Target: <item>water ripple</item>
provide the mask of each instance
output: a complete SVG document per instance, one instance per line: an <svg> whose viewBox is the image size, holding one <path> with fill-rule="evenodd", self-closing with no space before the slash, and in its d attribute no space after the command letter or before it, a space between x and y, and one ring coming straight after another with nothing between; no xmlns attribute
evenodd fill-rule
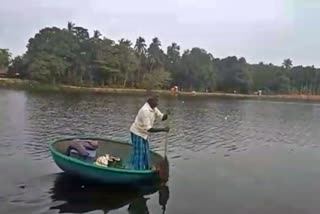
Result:
<svg viewBox="0 0 320 214"><path fill-rule="evenodd" d="M200 100L196 102L187 101L182 104L179 100L162 100L159 107L163 112L167 108L171 108L170 122L171 130L169 137L168 150L178 155L184 151L201 152L206 151L210 154L216 152L229 153L246 151L253 146L261 146L277 144L284 144L302 146L315 146L320 135L316 128L320 118L319 106L312 106L306 110L305 106L295 105L279 105L275 107L273 103L269 103L230 101L221 101L215 102L208 100ZM23 103L18 112L19 118L11 117L11 122L0 126L1 141L0 145L2 149L0 155L10 155L18 148L26 153L32 159L46 159L50 157L46 142L50 139L59 136L90 135L105 135L129 138L129 128L138 110L143 103L143 98L139 97L121 96L117 97L111 96L77 96L73 97L56 95L40 96L29 96ZM163 134L156 134L151 137L151 148L162 150ZM296 115L299 110L304 113ZM5 117L0 115L0 120ZM161 122L156 124L160 126Z"/></svg>

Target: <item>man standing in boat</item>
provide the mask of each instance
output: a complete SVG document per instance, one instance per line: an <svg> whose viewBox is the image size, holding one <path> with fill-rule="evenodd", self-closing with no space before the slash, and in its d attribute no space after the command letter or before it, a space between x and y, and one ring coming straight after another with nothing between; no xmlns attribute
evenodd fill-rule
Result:
<svg viewBox="0 0 320 214"><path fill-rule="evenodd" d="M169 132L169 127L161 128L153 128L154 120L159 119L163 121L168 118L168 114L162 114L157 107L158 103L158 96L154 95L147 99L147 101L139 110L134 122L130 128L131 140L133 145L133 149L131 158L130 163L134 169L139 170L146 170L151 169L149 157L149 146L148 137L150 133L161 132ZM154 170L156 169L151 168Z"/></svg>

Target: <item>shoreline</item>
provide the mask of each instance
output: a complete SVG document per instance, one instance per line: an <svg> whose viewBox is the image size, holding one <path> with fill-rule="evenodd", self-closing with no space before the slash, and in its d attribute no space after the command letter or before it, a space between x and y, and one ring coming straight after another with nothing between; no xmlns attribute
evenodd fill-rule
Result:
<svg viewBox="0 0 320 214"><path fill-rule="evenodd" d="M0 88L7 89L16 89L29 91L46 92L78 93L110 94L129 95L145 95L149 92L145 89L119 88L87 87L82 86L62 85L52 85L39 83L35 81L17 79L7 78L0 78ZM198 92L194 93L190 92L182 92L180 91L175 94L169 90L151 90L161 96L176 96L199 97L208 97L223 98L244 99L267 100L292 101L307 101L320 102L320 95L294 94L263 95L245 94L237 94L221 92Z"/></svg>

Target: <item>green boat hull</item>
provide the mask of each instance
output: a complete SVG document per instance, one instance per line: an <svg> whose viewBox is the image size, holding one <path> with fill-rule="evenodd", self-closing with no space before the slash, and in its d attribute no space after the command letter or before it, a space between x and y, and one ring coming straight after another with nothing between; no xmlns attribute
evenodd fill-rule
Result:
<svg viewBox="0 0 320 214"><path fill-rule="evenodd" d="M108 153L121 158L125 163L129 159L131 151L131 144L125 140L108 138L86 137L77 137L75 138L67 138L50 141L49 147L53 160L60 169L69 174L83 178L109 184L119 184L121 185L126 184L130 185L158 181L160 176L157 172L150 170L136 170L132 169L108 167L96 165L92 162L85 161L74 157L67 156L65 150L73 139L83 139L98 140L99 144L96 157L100 155ZM151 152L150 156L152 165L159 165L163 158L158 154L154 152Z"/></svg>

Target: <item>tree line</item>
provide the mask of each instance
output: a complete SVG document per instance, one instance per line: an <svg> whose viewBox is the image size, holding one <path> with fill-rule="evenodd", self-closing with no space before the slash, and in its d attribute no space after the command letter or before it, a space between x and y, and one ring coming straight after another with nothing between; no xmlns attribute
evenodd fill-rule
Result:
<svg viewBox="0 0 320 214"><path fill-rule="evenodd" d="M196 47L182 51L178 43L173 43L166 48L162 48L161 42L158 37L153 38L151 44L146 44L144 37L138 37L135 42L122 38L117 42L105 37L96 29L91 36L87 29L69 22L65 28L51 27L43 28L30 39L27 44L27 50L23 55L12 58L10 52L5 49L0 49L0 68L9 67L9 77L19 72L21 78L34 80L48 84L66 84L70 85L104 87L122 87L156 89L167 89L175 85L187 91L218 91L225 92L250 93L260 90L267 94L278 93L296 93L319 94L320 70L312 66L293 66L291 59L285 59L281 66L261 63L255 64L249 64L244 57L231 56L224 58L217 58L202 48Z"/></svg>

